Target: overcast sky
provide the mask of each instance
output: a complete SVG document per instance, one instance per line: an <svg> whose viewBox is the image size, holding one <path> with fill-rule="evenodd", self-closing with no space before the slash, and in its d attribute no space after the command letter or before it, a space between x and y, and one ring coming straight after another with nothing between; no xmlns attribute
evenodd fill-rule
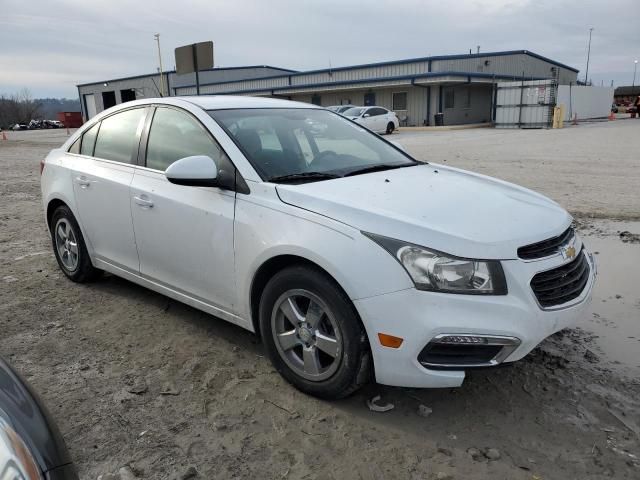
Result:
<svg viewBox="0 0 640 480"><path fill-rule="evenodd" d="M589 27L594 27L589 75L595 83L631 85L635 59L640 57L640 0L320 0L170 0L104 1L74 0L0 0L0 93L12 93L24 87L29 88L34 97L77 97L76 84L156 71L158 63L154 33L160 32L164 69L172 69L174 65L173 49L178 46L204 40L214 40L216 66L235 66L263 64L303 70L433 55L465 53L479 45L482 51L527 49L580 69L580 78L584 77Z"/></svg>

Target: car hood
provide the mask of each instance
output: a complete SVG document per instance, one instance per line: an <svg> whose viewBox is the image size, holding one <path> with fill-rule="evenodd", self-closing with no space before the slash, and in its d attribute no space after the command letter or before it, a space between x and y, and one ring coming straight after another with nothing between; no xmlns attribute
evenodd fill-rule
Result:
<svg viewBox="0 0 640 480"><path fill-rule="evenodd" d="M364 231L393 238L428 247L457 256L484 259L515 259L519 247L555 236L568 227L572 220L571 216L555 202L530 190L493 178L441 165L425 164L416 166L298 185L277 185L277 192L283 202L330 218Z"/></svg>

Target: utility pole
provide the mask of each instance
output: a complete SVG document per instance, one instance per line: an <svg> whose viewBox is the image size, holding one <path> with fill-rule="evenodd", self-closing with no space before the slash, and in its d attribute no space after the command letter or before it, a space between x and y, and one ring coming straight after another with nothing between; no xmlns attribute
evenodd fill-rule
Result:
<svg viewBox="0 0 640 480"><path fill-rule="evenodd" d="M160 40L160 33L155 33L154 37L157 43L158 55L159 60L160 76L160 97L164 97L165 93L164 84L164 79L162 63L161 55Z"/></svg>
<svg viewBox="0 0 640 480"><path fill-rule="evenodd" d="M636 75L637 70L638 60L636 60L638 59L634 60L634 73L632 87L636 86L635 85Z"/></svg>
<svg viewBox="0 0 640 480"><path fill-rule="evenodd" d="M585 78L585 85L588 84L589 75L588 77L589 68L590 52L591 45L592 31L595 29L592 27L590 28L589 29L589 36L588 49L587 60Z"/></svg>

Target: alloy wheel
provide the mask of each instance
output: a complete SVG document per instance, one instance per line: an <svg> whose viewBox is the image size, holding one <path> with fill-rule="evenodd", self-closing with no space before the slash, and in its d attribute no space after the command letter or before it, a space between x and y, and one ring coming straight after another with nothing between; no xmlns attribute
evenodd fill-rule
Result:
<svg viewBox="0 0 640 480"><path fill-rule="evenodd" d="M57 252L61 262L65 269L70 272L74 272L78 268L79 260L79 251L77 239L74 231L69 222L66 218L60 218L56 224L54 230L54 235Z"/></svg>
<svg viewBox="0 0 640 480"><path fill-rule="evenodd" d="M322 381L332 376L340 365L343 349L343 342L338 324L333 314L324 301L314 294L306 290L297 289L288 291L281 295L275 303L271 318L272 332L278 352L287 365L298 375L310 381Z"/></svg>

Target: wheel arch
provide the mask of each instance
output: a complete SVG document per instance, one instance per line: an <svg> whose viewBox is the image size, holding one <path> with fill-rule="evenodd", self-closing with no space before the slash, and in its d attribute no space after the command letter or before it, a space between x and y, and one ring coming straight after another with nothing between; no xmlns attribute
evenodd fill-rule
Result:
<svg viewBox="0 0 640 480"><path fill-rule="evenodd" d="M256 335L260 336L259 315L259 306L262 293L269 280L280 271L291 266L298 265L310 267L319 271L328 276L343 293L346 297L350 299L350 297L344 288L336 278L324 268L317 263L309 259L299 255L293 254L279 254L266 260L259 266L254 275L251 283L250 292L250 315L253 328ZM358 320L362 323L358 312L354 304L353 308Z"/></svg>

